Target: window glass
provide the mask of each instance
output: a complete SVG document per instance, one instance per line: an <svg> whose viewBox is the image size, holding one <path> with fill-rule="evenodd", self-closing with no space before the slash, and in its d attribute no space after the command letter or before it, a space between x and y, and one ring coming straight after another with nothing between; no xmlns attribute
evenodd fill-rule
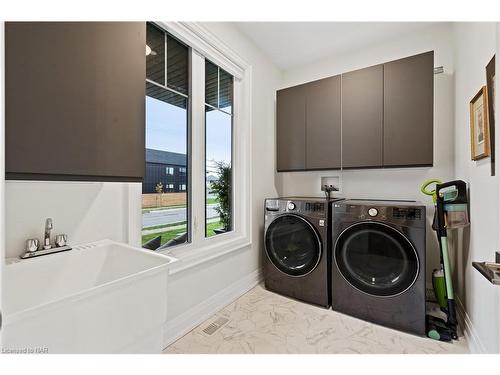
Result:
<svg viewBox="0 0 500 375"><path fill-rule="evenodd" d="M210 237L216 234L231 231L233 223L232 212L232 115L223 112L206 106L205 111L206 143L206 236Z"/></svg>
<svg viewBox="0 0 500 375"><path fill-rule="evenodd" d="M154 250L163 250L171 246L188 242L188 208L189 204L187 191L188 183L187 178L188 158L188 86L188 51L186 47L152 24L147 23L147 36L146 59L147 79L155 82L146 81L146 116L145 153L146 165L143 183L142 208L143 223L142 234L143 247ZM167 82L165 82L165 52L171 53L167 66ZM184 174L174 173L181 168L185 170ZM165 51L165 38L167 38L167 51ZM180 189L181 184L185 189Z"/></svg>
<svg viewBox="0 0 500 375"><path fill-rule="evenodd" d="M232 113L233 91L233 77L228 73L221 69L219 71L220 84L219 85L219 102L218 107L228 113Z"/></svg>
<svg viewBox="0 0 500 375"><path fill-rule="evenodd" d="M188 94L188 48L174 38L167 34L167 86L172 89L184 94Z"/></svg>
<svg viewBox="0 0 500 375"><path fill-rule="evenodd" d="M214 64L207 60L205 62L205 103L218 109L218 67Z"/></svg>
<svg viewBox="0 0 500 375"><path fill-rule="evenodd" d="M233 226L232 207L232 130L233 77L212 62L205 60L205 140L206 202L206 214L205 233L207 237L226 232L231 231Z"/></svg>
<svg viewBox="0 0 500 375"><path fill-rule="evenodd" d="M147 22L146 55L146 171L143 183L143 227L142 234L143 246L155 250L163 250L171 246L187 242L189 237L188 215L190 186L188 181L189 171L188 139L190 79L189 48L157 26ZM233 205L232 134L234 105L234 77L212 62L205 60L205 189L206 193L205 206L206 219L205 226L205 236L209 237L233 230Z"/></svg>
<svg viewBox="0 0 500 375"><path fill-rule="evenodd" d="M165 84L165 45L164 32L159 29L150 23L147 23L146 36L146 77L151 80L161 84Z"/></svg>

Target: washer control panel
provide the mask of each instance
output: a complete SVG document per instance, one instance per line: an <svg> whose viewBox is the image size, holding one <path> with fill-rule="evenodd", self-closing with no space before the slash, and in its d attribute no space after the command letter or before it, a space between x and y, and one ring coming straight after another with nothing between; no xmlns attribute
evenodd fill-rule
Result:
<svg viewBox="0 0 500 375"><path fill-rule="evenodd" d="M274 214L291 213L298 215L304 215L311 218L326 219L328 218L328 202L320 198L309 200L305 198L295 198L290 198L265 199L265 212Z"/></svg>
<svg viewBox="0 0 500 375"><path fill-rule="evenodd" d="M426 224L426 216L425 211L426 207L417 202L409 201L382 201L372 200L354 199L350 200L336 202L332 207L333 220L345 220L342 218L347 218L359 220L376 221L389 222L394 224L414 227L425 228Z"/></svg>

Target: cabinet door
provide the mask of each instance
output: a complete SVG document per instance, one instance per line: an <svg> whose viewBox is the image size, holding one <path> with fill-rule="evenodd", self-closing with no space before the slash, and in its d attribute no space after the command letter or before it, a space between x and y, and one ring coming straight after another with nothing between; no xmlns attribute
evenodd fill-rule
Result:
<svg viewBox="0 0 500 375"><path fill-rule="evenodd" d="M341 80L340 76L336 76L312 82L307 84L306 98L306 169L333 169L340 168L341 154Z"/></svg>
<svg viewBox="0 0 500 375"><path fill-rule="evenodd" d="M305 86L301 85L277 91L277 167L278 171L283 171L304 170L306 166L305 163L305 138L306 134L305 125Z"/></svg>
<svg viewBox="0 0 500 375"><path fill-rule="evenodd" d="M429 166L433 164L433 81L434 77L433 68L433 51L398 60L384 64L384 166Z"/></svg>
<svg viewBox="0 0 500 375"><path fill-rule="evenodd" d="M382 167L383 162L383 65L375 66L351 72L342 75L342 163L344 168Z"/></svg>
<svg viewBox="0 0 500 375"><path fill-rule="evenodd" d="M12 179L34 179L115 181L140 181L144 175L145 73L145 22L7 22L5 28L6 53L6 177Z"/></svg>

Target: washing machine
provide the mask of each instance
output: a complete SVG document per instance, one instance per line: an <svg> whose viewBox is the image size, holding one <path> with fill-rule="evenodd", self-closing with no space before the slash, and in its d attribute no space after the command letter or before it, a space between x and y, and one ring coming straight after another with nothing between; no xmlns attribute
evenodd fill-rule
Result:
<svg viewBox="0 0 500 375"><path fill-rule="evenodd" d="M332 223L331 227L332 247L332 272L331 285L333 310L371 322L414 334L425 335L425 269L426 213L425 207L416 202L406 201L387 201L348 200L332 203Z"/></svg>
<svg viewBox="0 0 500 375"><path fill-rule="evenodd" d="M328 199L322 198L287 197L287 198L265 199L265 221L263 266L265 286L268 290L306 302L326 307L330 307L330 266L331 262L329 232L329 225L331 208Z"/></svg>

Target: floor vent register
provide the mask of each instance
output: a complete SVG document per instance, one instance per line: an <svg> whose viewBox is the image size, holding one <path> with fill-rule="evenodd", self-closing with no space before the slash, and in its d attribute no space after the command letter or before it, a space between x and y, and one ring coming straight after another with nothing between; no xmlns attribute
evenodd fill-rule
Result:
<svg viewBox="0 0 500 375"><path fill-rule="evenodd" d="M208 335L212 335L225 325L225 324L230 320L224 317L219 317L202 330L204 333Z"/></svg>

